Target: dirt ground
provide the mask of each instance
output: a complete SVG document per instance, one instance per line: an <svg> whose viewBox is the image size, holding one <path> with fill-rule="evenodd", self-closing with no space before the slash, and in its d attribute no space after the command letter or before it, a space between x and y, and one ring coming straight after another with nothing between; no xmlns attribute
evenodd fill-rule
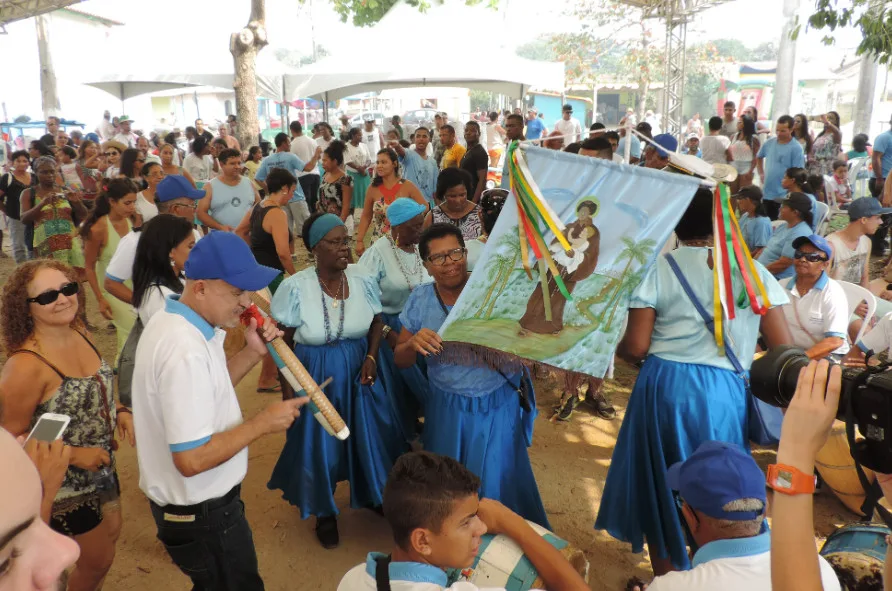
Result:
<svg viewBox="0 0 892 591"><path fill-rule="evenodd" d="M615 443L637 370L620 362L614 380L608 381L605 387L618 411L615 421L604 421L581 406L568 424L548 421L562 393L555 384L541 380L536 383L539 414L530 456L545 507L555 532L585 552L591 564L590 586L592 590L618 591L629 577L636 574L646 580L651 576L646 554L632 554L630 546L592 529ZM241 491L253 532L262 575L269 591L317 590L333 591L346 571L362 561L369 550L388 551L391 542L386 522L372 511L344 509L340 518L341 546L328 552L318 544L313 531L313 519L301 521L298 511L265 486L284 443L284 434L260 439L249 448L249 470ZM138 468L135 450L123 443L116 457L121 480L124 523L114 564L104 587L105 591L167 589L171 591L190 588L188 579L175 568L155 537L155 528L146 499L138 487ZM827 489L816 496L816 543L820 543L838 527L857 520ZM236 388L244 415L252 416L276 396L256 393L259 366ZM93 336L106 359L114 360L115 334L102 330ZM88 307L90 321L101 328L108 324L98 315L95 301L90 295ZM0 284L4 283L14 267L11 257L0 259ZM335 494L339 507L349 507L348 486L342 482ZM773 450L755 450L754 454L763 467L773 460ZM3 250L9 254L7 236Z"/></svg>

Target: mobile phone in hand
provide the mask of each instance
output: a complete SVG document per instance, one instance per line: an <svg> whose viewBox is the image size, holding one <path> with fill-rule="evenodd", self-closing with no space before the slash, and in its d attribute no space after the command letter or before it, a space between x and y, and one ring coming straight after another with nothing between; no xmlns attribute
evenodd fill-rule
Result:
<svg viewBox="0 0 892 591"><path fill-rule="evenodd" d="M32 438L40 441L51 442L59 439L65 431L70 421L70 417L66 415L51 413L44 413L38 420L34 427L29 434L26 442Z"/></svg>

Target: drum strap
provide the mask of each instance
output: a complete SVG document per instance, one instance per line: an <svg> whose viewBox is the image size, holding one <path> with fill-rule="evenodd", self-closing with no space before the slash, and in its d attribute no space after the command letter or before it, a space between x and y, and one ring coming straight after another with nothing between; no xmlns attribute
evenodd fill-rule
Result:
<svg viewBox="0 0 892 591"><path fill-rule="evenodd" d="M376 579L377 591L391 591L389 572L389 566L392 559L392 555L375 557L376 565Z"/></svg>

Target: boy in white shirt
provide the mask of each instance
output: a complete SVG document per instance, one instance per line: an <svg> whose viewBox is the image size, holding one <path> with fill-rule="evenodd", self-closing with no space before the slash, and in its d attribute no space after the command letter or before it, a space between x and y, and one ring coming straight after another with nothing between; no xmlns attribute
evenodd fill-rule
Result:
<svg viewBox="0 0 892 591"><path fill-rule="evenodd" d="M485 591L468 582L450 582L446 569L465 569L472 566L480 546L482 536L487 532L506 535L519 545L548 588L563 591L586 591L590 588L564 557L529 526L525 520L496 501L478 498L480 479L454 459L426 452L412 452L399 458L390 473L384 492L383 509L392 530L395 543L391 556L370 552L366 561L350 570L341 581L337 591Z"/></svg>

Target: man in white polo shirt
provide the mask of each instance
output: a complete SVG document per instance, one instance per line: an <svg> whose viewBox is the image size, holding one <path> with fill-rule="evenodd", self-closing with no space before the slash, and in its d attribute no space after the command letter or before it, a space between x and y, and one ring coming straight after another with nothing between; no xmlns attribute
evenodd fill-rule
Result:
<svg viewBox="0 0 892 591"><path fill-rule="evenodd" d="M252 535L240 496L240 485L247 472L248 445L263 435L287 430L298 415L307 397L275 402L252 418L244 421L234 387L268 352L253 322L246 330L246 347L227 362L223 347L225 332L217 327L236 328L243 311L251 304L250 292L265 288L279 272L258 264L246 243L233 233L215 232L202 239L192 250L185 266L186 281L183 295L169 298L165 309L153 315L138 344L132 389L141 489L148 497L160 540L177 566L190 577L195 589L237 591L263 590ZM282 334L269 318L261 331L266 342Z"/></svg>
<svg viewBox="0 0 892 591"><path fill-rule="evenodd" d="M190 221L194 220L197 201L205 196L205 192L194 188L185 177L178 175L168 175L157 185L155 198L160 214L170 214ZM131 232L121 238L119 244L106 269L106 275L104 279L104 288L113 296L126 303L131 303L132 290L128 283L132 278L134 261L141 232ZM196 244L202 237L202 233L193 228Z"/></svg>
<svg viewBox="0 0 892 591"><path fill-rule="evenodd" d="M798 237L793 242L795 276L782 281L790 300L783 308L792 339L792 344L805 349L809 358L818 359L831 355L842 356L849 351L847 336L850 316L846 294L838 282L830 278L827 273L833 252L826 239L818 235Z"/></svg>
<svg viewBox="0 0 892 591"><path fill-rule="evenodd" d="M670 467L667 474L668 485L678 493L681 513L695 548L691 570L660 575L647 587L648 591L713 591L718 588L724 591L771 591L770 533L763 525L766 502L766 480L762 471L747 451L726 442L706 441L687 459ZM820 567L824 591L839 591L840 585L832 567L820 556Z"/></svg>

